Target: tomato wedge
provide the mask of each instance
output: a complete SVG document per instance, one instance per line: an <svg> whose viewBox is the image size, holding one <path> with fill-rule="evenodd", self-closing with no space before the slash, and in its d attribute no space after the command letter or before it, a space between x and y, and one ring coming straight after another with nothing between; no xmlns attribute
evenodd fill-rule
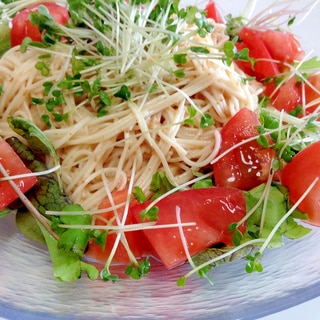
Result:
<svg viewBox="0 0 320 320"><path fill-rule="evenodd" d="M320 178L320 140L310 145L301 151L294 157L290 163L286 164L281 174L281 182L283 185L288 187L289 193L289 199L295 204L314 180L316 178ZM308 214L310 224L320 226L320 179L298 207L302 211Z"/></svg>
<svg viewBox="0 0 320 320"><path fill-rule="evenodd" d="M246 213L246 205L244 195L242 191L236 189L226 188L206 188L202 189L195 189L174 193L159 201L156 205L159 208L156 226L164 226L170 224L177 224L177 210L180 210L181 223L195 222L195 226L183 226L183 235L188 246L188 250L191 256L206 248L214 245L218 243L223 243L227 245L232 245L232 234L228 232L229 225L242 219ZM171 269L185 262L186 256L181 236L178 227L163 227L165 228L142 230L149 241L157 258L162 261L166 268ZM129 209L137 223L142 221L140 214L150 203L149 202L133 206ZM241 225L239 229L243 232L245 231L245 225Z"/></svg>
<svg viewBox="0 0 320 320"><path fill-rule="evenodd" d="M32 173L24 164L23 162L10 145L4 140L0 138L0 162L10 176L26 174ZM12 202L18 198L18 196L14 189L11 186L8 181L0 181L0 210L1 210L8 206ZM31 175L25 178L20 178L14 180L19 189L24 193L34 186L38 181L36 177ZM1 178L4 176L0 174Z"/></svg>
<svg viewBox="0 0 320 320"><path fill-rule="evenodd" d="M105 249L101 244L97 244L93 239L89 244L86 254L87 257L95 259L104 263L110 255L114 245L117 235L116 233L111 233L107 235ZM132 231L124 233L129 247L135 257L139 258L146 254L150 254L150 250L149 244L142 231ZM118 246L113 259L113 263L118 264L128 264L131 262L126 249L122 242L119 242ZM95 216L95 225L105 225L108 223L115 226L118 224L116 223L114 211L106 211L106 212ZM115 205L125 204L129 192L125 189L123 190L112 193L113 201ZM111 207L110 199L106 197L99 206L99 209L107 209ZM132 217L131 211L129 211L125 224L129 225L135 222ZM124 205L116 210L120 220L122 220L124 213ZM135 201L131 203L134 205Z"/></svg>
<svg viewBox="0 0 320 320"><path fill-rule="evenodd" d="M258 81L261 81L262 79L274 76L280 73L277 63L272 60L273 58L262 39L262 32L247 27L243 27L239 33L239 37L241 38L242 42L235 43L238 51L240 51L245 48L249 48L249 54L250 58L257 59L256 63L252 66L250 62L240 61L236 61L237 65L247 74L251 76L255 76Z"/></svg>
<svg viewBox="0 0 320 320"><path fill-rule="evenodd" d="M319 98L320 100L320 75L316 74L308 77L308 81L305 85L305 96L306 110L306 114L309 114L316 110L315 109L319 107L320 103ZM303 95L302 91L301 93L301 97ZM299 87L302 89L302 86Z"/></svg>
<svg viewBox="0 0 320 320"><path fill-rule="evenodd" d="M235 44L238 50L239 51L245 48L249 49L249 57L257 60L252 66L249 62L241 61L236 61L237 65L246 73L251 76L255 76L258 81L278 75L285 67L283 63L292 63L296 60L301 61L304 56L304 52L301 48L300 44L291 32L282 31L268 30L264 31L256 30L252 28L243 27L239 33L239 37L242 41Z"/></svg>
<svg viewBox="0 0 320 320"><path fill-rule="evenodd" d="M21 44L24 38L29 37L34 41L42 42L41 38L42 34L40 32L38 26L33 25L30 21L29 18L30 11L38 11L38 7L41 5L46 6L49 12L55 20L57 22L62 25L64 25L68 22L69 18L69 14L67 8L55 3L51 2L45 2L30 7L20 12L12 19L11 40L11 46L13 47Z"/></svg>
<svg viewBox="0 0 320 320"><path fill-rule="evenodd" d="M281 86L278 90L275 95L272 96L271 101L272 106L273 106L280 111L284 110L287 114L295 110L297 106L302 104L302 101L300 85L297 81L295 77L292 77L281 85Z"/></svg>
<svg viewBox="0 0 320 320"><path fill-rule="evenodd" d="M213 0L209 0L205 8L205 10L207 13L207 18L211 18L212 19L217 23L222 23L224 22L222 17L214 1Z"/></svg>
<svg viewBox="0 0 320 320"><path fill-rule="evenodd" d="M298 106L302 106L305 102L305 114L307 115L315 111L319 107L320 103L320 76L316 74L309 76L304 85L298 80L294 77L293 77L286 81L279 87L274 94L275 87L273 83L267 84L264 94L271 97L271 105L280 111L284 110L287 113L291 113L295 111ZM303 114L297 114L297 116L301 116Z"/></svg>
<svg viewBox="0 0 320 320"><path fill-rule="evenodd" d="M292 33L285 31L267 30L261 33L261 39L269 52L272 58L281 62L287 62L291 64L295 61L299 61L303 59L305 52L303 51L299 42Z"/></svg>
<svg viewBox="0 0 320 320"><path fill-rule="evenodd" d="M219 187L228 187L237 188L243 190L248 190L266 181L268 177L272 160L276 158L276 154L274 150L268 148L264 148L259 145L256 140L252 140L236 148L229 152L219 160L213 164L213 168L215 181L215 185ZM252 111L246 108L243 108L227 122L221 131L221 137L222 141L220 150L218 156L236 144L259 135L257 127L261 125L257 115Z"/></svg>

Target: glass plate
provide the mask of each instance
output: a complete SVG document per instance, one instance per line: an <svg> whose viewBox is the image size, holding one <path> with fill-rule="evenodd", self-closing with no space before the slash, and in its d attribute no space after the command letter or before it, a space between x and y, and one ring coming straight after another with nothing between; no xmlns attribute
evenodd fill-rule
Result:
<svg viewBox="0 0 320 320"><path fill-rule="evenodd" d="M85 277L74 283L60 283L51 278L52 268L49 256L45 249L22 237L16 229L13 216L9 216L0 221L0 316L9 319L66 319L71 320L121 318L125 317L144 318L205 319L209 318L230 319L255 319L296 305L320 295L320 271L319 267L320 257L320 229L316 229L303 239L296 241L288 241L284 247L267 251L262 260L265 270L261 273L247 274L244 269L245 262L241 260L227 264L212 271L211 276L215 282L214 286L195 276L189 279L185 287L176 287L176 280L190 269L187 265L169 272L160 266L156 266L149 276L137 282L133 280L125 280L120 283L105 283L101 281L92 282ZM320 9L318 4L316 9L304 23L295 29L306 51L311 50L315 43L311 41L312 29L319 25L315 12ZM230 12L240 12L241 1L228 0L225 5L220 0L223 14ZM320 53L320 48L315 47L315 52ZM183 3L194 3L194 1L183 1Z"/></svg>

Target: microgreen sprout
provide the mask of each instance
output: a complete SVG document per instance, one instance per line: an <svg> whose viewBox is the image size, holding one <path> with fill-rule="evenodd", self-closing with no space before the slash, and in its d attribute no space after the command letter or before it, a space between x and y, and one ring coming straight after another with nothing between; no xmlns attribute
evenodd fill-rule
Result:
<svg viewBox="0 0 320 320"><path fill-rule="evenodd" d="M208 128L206 127L213 126L215 124L213 119L212 118L211 114L204 114L201 118L200 127L203 129Z"/></svg>
<svg viewBox="0 0 320 320"><path fill-rule="evenodd" d="M135 186L132 193L136 200L140 203L141 203L145 202L147 198L143 191L139 186Z"/></svg>
<svg viewBox="0 0 320 320"><path fill-rule="evenodd" d="M103 281L107 282L110 281L115 282L119 282L120 280L118 276L119 275L112 274L108 268L103 268L105 269L102 269L100 273L100 277Z"/></svg>
<svg viewBox="0 0 320 320"><path fill-rule="evenodd" d="M263 270L263 267L259 259L261 257L261 253L259 252L254 252L256 253L252 256L253 255L247 255L246 259L248 260L248 263L247 263L245 268L247 273L251 273L255 271L260 272L264 271Z"/></svg>
<svg viewBox="0 0 320 320"><path fill-rule="evenodd" d="M196 182L192 187L194 189L204 188L208 188L213 187L213 182L211 178L207 178Z"/></svg>
<svg viewBox="0 0 320 320"><path fill-rule="evenodd" d="M152 180L150 187L150 191L154 192L153 193L152 200L156 199L162 195L166 194L166 193L174 188L174 186L169 180L165 172L157 172L153 175Z"/></svg>
<svg viewBox="0 0 320 320"><path fill-rule="evenodd" d="M158 216L159 208L156 206L153 207L147 210L143 210L139 215L139 216L142 220L143 221L156 221L158 220Z"/></svg>
<svg viewBox="0 0 320 320"><path fill-rule="evenodd" d="M189 116L189 117L184 120L183 123L184 124L191 125L189 126L194 126L195 122L195 119L194 119L197 114L197 109L192 106L188 106L187 108Z"/></svg>
<svg viewBox="0 0 320 320"><path fill-rule="evenodd" d="M118 97L123 99L127 101L130 99L131 95L129 88L125 85L122 85L119 91L118 91L113 95L116 97Z"/></svg>
<svg viewBox="0 0 320 320"><path fill-rule="evenodd" d="M151 267L151 264L148 258L147 258L144 260L139 261L138 265L136 265L132 264L127 267L125 271L125 274L129 275L132 279L138 280L142 278L144 276L148 274Z"/></svg>

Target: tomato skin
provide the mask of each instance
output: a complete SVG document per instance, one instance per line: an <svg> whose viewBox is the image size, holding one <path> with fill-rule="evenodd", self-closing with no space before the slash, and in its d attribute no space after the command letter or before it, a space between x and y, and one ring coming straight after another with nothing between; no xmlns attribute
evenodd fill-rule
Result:
<svg viewBox="0 0 320 320"><path fill-rule="evenodd" d="M305 85L305 101L306 105L310 104L311 105L306 108L306 114L310 114L311 113L318 107L320 103L319 102L315 103L312 103L316 100L320 98L320 93L319 95L320 89L320 75L316 74L308 77L308 80ZM311 86L312 86L318 90L318 92L314 90ZM303 86L299 87L302 88L302 87ZM301 94L302 96L302 91Z"/></svg>
<svg viewBox="0 0 320 320"><path fill-rule="evenodd" d="M217 23L223 23L224 21L214 1L213 0L209 0L209 1L206 6L204 10L207 12L207 18L211 18L212 19Z"/></svg>
<svg viewBox="0 0 320 320"><path fill-rule="evenodd" d="M239 37L242 41L235 44L238 51L240 51L245 48L249 48L249 54L250 58L259 59L263 59L266 61L256 61L253 67L249 62L240 61L236 61L237 65L246 73L251 76L255 76L258 81L260 81L266 78L278 75L285 68L283 64L284 62L291 63L296 60L301 61L304 56L304 52L301 48L300 44L291 32L269 30L261 31L246 27L243 27L239 33Z"/></svg>
<svg viewBox="0 0 320 320"><path fill-rule="evenodd" d="M159 209L156 225L177 224L176 210L179 208L182 223L195 222L197 226L187 226L183 227L184 236L188 245L188 249L191 256L206 248L218 243L222 242L228 245L232 245L232 234L228 232L228 228L231 223L240 221L246 215L246 206L243 192L239 190L226 188L205 188L203 189L196 189L178 192L168 196L157 203L156 205ZM185 262L186 256L178 227L144 230L143 232L148 239L154 251L157 258L161 260L167 269L171 269ZM136 222L141 222L140 213L148 206L149 202L131 207L132 214ZM244 224L238 228L243 232L246 230Z"/></svg>
<svg viewBox="0 0 320 320"><path fill-rule="evenodd" d="M264 93L267 96L271 96L271 103L277 110L281 111L283 110L287 113L294 111L298 105L303 105L303 95L305 98L305 102L304 100L306 106L305 113L307 115L311 113L318 107L320 103L315 100L320 98L320 75L310 75L303 86L294 76L281 85L273 95L275 88L273 83L268 84ZM302 91L304 86L304 92Z"/></svg>
<svg viewBox="0 0 320 320"><path fill-rule="evenodd" d="M267 148L262 148L254 139L227 153L225 156L213 164L215 183L217 187L222 187L237 188L243 190L248 190L266 181L268 177L272 160L276 158L276 154L274 150ZM221 131L221 137L222 141L220 150L218 156L236 144L253 137L259 135L258 131L256 127L261 125L256 114L247 108L243 108L227 122Z"/></svg>
<svg viewBox="0 0 320 320"><path fill-rule="evenodd" d="M39 31L38 26L33 25L29 20L30 11L38 11L39 5L43 5L47 7L49 12L58 23L64 25L68 22L69 18L69 14L67 8L61 6L55 3L51 2L46 2L48 3L43 3L32 6L20 12L12 19L11 40L11 46L13 47L21 44L25 37L30 37L34 41L42 42L40 31Z"/></svg>
<svg viewBox="0 0 320 320"><path fill-rule="evenodd" d="M249 48L249 57L256 59L264 59L267 61L257 61L253 66L248 62L240 61L236 61L237 65L246 73L251 76L255 76L258 81L261 81L262 79L274 76L280 73L278 66L275 62L271 61L273 58L262 40L262 32L247 27L243 27L240 32L239 35L242 41L235 44L238 51L240 51L245 48Z"/></svg>
<svg viewBox="0 0 320 320"><path fill-rule="evenodd" d="M289 113L294 110L297 106L302 104L302 102L300 86L295 77L293 77L284 83L283 83L274 96L272 96L271 101L272 106L274 106L277 110L281 111L283 110L287 113Z"/></svg>
<svg viewBox="0 0 320 320"><path fill-rule="evenodd" d="M0 162L6 170L10 176L25 174L31 173L31 171L25 166L23 162L13 149L7 142L0 138ZM8 206L12 202L18 198L18 196L11 186L8 181L0 181L0 210L1 210ZM23 193L27 192L31 188L36 184L38 180L34 175L29 177L16 179L14 180L16 184ZM1 178L3 176L0 174Z"/></svg>
<svg viewBox="0 0 320 320"><path fill-rule="evenodd" d="M261 33L261 38L263 42L273 59L280 60L278 61L291 63L295 61L299 61L302 60L305 54L301 47L300 43L298 41L292 33L284 31L268 30Z"/></svg>
<svg viewBox="0 0 320 320"><path fill-rule="evenodd" d="M128 244L133 254L137 258L139 258L150 253L151 249L149 244L142 231L132 231L125 234ZM100 244L96 244L94 240L90 241L86 255L87 257L92 258L105 263L111 253L117 235L114 233L108 235L104 251ZM130 264L130 260L126 249L120 241L119 243L113 259L113 263L118 264ZM114 211L111 211L96 215L95 225L106 225L106 221L114 218ZM112 193L114 204L119 204L124 203L127 199L128 191L125 189L123 190ZM99 209L110 208L111 206L110 200L107 196L99 206ZM125 224L129 225L135 222L130 211L129 212ZM123 218L124 211L124 207L117 209L120 220ZM134 205L138 202L134 201L130 205ZM115 220L111 225L117 225Z"/></svg>
<svg viewBox="0 0 320 320"><path fill-rule="evenodd" d="M281 174L281 182L283 185L288 187L289 193L289 199L295 204L299 199L316 177L320 178L320 140L310 145L301 151L294 157L290 163L286 164ZM320 226L320 181L318 181L314 187L298 207L302 211L308 214L309 218L308 222L313 225Z"/></svg>

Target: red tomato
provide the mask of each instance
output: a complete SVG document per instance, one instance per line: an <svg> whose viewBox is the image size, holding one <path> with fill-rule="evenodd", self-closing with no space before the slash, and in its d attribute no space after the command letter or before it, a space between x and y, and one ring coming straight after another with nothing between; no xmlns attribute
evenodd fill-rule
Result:
<svg viewBox="0 0 320 320"><path fill-rule="evenodd" d="M320 102L318 100L317 103L315 100L320 98L320 93L319 95L320 89L320 75L313 75L309 77L308 76L308 80L305 85L305 101L306 105L311 104L309 105L311 106L306 109L306 114L310 114L311 113L319 106ZM312 102L315 102L315 104L312 104ZM299 87L302 88L302 87L303 86ZM313 86L314 88L311 87ZM316 90L313 89L315 88Z"/></svg>
<svg viewBox="0 0 320 320"><path fill-rule="evenodd" d="M301 61L304 56L304 52L301 48L300 44L297 40L292 33L284 31L283 32L272 30L267 30L261 33L261 38L263 42L273 59L280 60L278 61L291 63L296 60Z"/></svg>
<svg viewBox="0 0 320 320"><path fill-rule="evenodd" d="M308 79L304 86L304 94L302 89L303 87L301 83L297 81L295 77L291 78L283 84L281 86L275 93L273 96L272 93L275 88L273 83L268 84L266 87L265 93L267 96L271 96L271 103L274 107L280 111L283 110L288 113L294 110L298 105L302 105L303 101L302 96L304 95L305 99L305 104L307 105L306 114L310 114L318 107L320 103L316 100L320 98L320 75L311 75Z"/></svg>
<svg viewBox="0 0 320 320"><path fill-rule="evenodd" d="M38 26L33 25L29 20L30 11L38 11L39 5L43 5L47 7L50 13L57 22L64 25L68 22L69 18L69 14L67 8L61 6L55 3L51 2L45 2L47 3L38 4L30 7L20 12L12 19L11 40L11 46L20 45L25 37L30 37L33 41L37 41L41 42L41 36Z"/></svg>
<svg viewBox="0 0 320 320"><path fill-rule="evenodd" d="M18 175L23 174L28 174L32 172L25 166L23 162L10 145L2 139L0 139L0 162L10 176ZM12 202L18 198L18 196L14 190L10 185L8 181L0 181L0 210L1 210L8 206ZM27 192L32 186L36 184L38 180L34 175L29 177L16 179L14 180L16 184L23 193ZM0 174L1 178L3 176Z"/></svg>
<svg viewBox="0 0 320 320"><path fill-rule="evenodd" d="M237 188L243 190L248 190L266 181L268 177L272 160L276 158L275 150L263 148L254 140L242 145L228 153L213 165L214 175L216 186L221 187L228 187ZM256 114L247 108L243 108L234 116L228 121L221 131L222 144L219 153L220 154L227 150L236 144L258 135L258 131L256 127L261 125Z"/></svg>
<svg viewBox="0 0 320 320"><path fill-rule="evenodd" d="M126 238L130 249L135 257L138 258L150 253L149 244L142 231L132 231L125 233ZM106 245L105 246L105 251L100 244L96 244L95 241L90 241L86 256L95 259L102 262L105 262L109 256L113 247L117 235L116 233L110 234L107 237ZM123 244L119 242L113 261L114 263L125 264L129 264L130 260L126 249ZM106 222L115 217L113 211L109 211L96 216L95 225L106 225ZM112 193L113 200L115 205L125 203L128 194L126 189ZM111 204L109 198L105 198L99 207L99 209L110 208ZM129 211L125 224L128 225L134 223L131 213L131 211ZM124 211L124 207L117 209L120 220L123 218ZM113 220L110 225L117 225L117 221Z"/></svg>
<svg viewBox="0 0 320 320"><path fill-rule="evenodd" d="M294 110L297 106L302 104L301 93L300 86L294 76L284 83L283 83L274 96L272 96L271 101L272 106L273 106L280 111L283 110L287 113L288 113Z"/></svg>
<svg viewBox="0 0 320 320"><path fill-rule="evenodd" d="M281 175L281 183L289 188L289 199L294 203L296 203L313 181L316 177L320 178L320 140L307 147L301 151L293 158L291 162L285 165ZM310 223L317 226L320 226L320 181L318 181L314 187L298 207L302 211L308 214Z"/></svg>
<svg viewBox="0 0 320 320"><path fill-rule="evenodd" d="M236 189L226 188L204 188L184 191L175 193L159 201L156 205L159 209L156 225L177 224L177 219L176 210L179 208L182 223L195 222L196 226L187 226L183 227L183 234L186 240L189 252L191 256L206 248L218 243L232 244L232 234L228 233L228 228L231 223L237 222L245 216L246 212L246 205L244 195L242 191ZM186 256L182 241L178 227L165 228L144 230L143 232L149 241L156 255L169 270L185 262ZM134 206L130 209L136 222L142 222L138 214L145 209L149 203L146 203ZM243 224L239 229L243 232L246 230Z"/></svg>
<svg viewBox="0 0 320 320"><path fill-rule="evenodd" d="M208 4L206 5L205 10L207 13L207 18L211 18L212 19L217 23L223 23L223 19L221 15L216 6L215 2L213 0L209 0Z"/></svg>
<svg viewBox="0 0 320 320"><path fill-rule="evenodd" d="M279 74L279 68L275 62L271 61L273 58L262 40L262 32L252 29L244 27L240 30L239 36L242 41L235 44L238 51L240 51L245 48L249 48L249 54L250 58L259 59L264 59L256 62L253 66L248 62L240 61L236 61L237 65L246 73L251 76L255 76L258 81Z"/></svg>
<svg viewBox="0 0 320 320"><path fill-rule="evenodd" d="M250 76L256 76L257 80L260 81L265 78L274 76L280 73L284 67L281 63L286 62L291 63L296 60L302 60L304 56L304 52L301 48L300 44L292 33L271 30L261 31L245 27L243 27L239 33L239 37L242 41L235 44L239 52L244 48L248 48L250 58L258 59L253 67L249 62L239 61L236 62L239 67ZM280 63L276 62L272 60L278 60Z"/></svg>

